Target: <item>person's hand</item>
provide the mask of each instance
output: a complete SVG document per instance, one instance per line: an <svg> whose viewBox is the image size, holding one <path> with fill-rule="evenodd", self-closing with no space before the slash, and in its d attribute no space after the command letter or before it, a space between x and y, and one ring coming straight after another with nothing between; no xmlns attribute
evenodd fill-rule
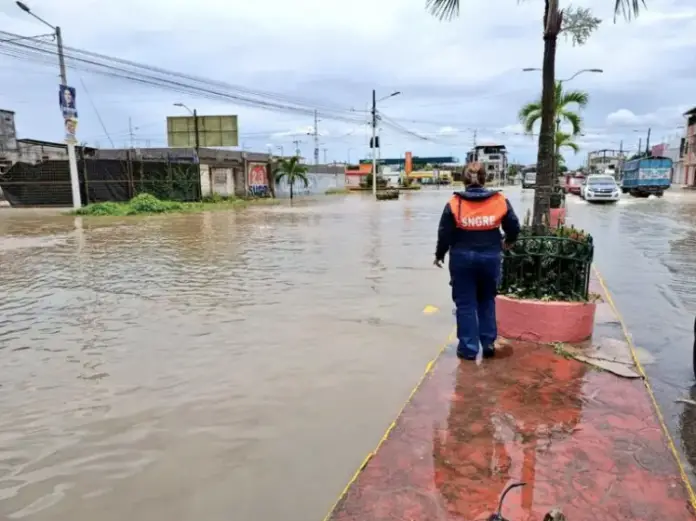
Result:
<svg viewBox="0 0 696 521"><path fill-rule="evenodd" d="M433 264L437 267L440 268L444 267L443 266L443 261L439 259L435 259Z"/></svg>

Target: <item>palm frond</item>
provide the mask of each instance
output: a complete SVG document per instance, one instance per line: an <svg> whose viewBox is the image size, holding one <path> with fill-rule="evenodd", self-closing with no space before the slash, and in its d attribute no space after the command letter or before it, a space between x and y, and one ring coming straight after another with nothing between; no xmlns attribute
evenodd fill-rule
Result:
<svg viewBox="0 0 696 521"><path fill-rule="evenodd" d="M460 8L459 0L426 0L426 9L435 17L442 21L449 21L459 16Z"/></svg>
<svg viewBox="0 0 696 521"><path fill-rule="evenodd" d="M579 146L572 140L573 136L567 133L558 131L555 135L555 141L556 149L559 150L564 147L569 148L576 153L579 151Z"/></svg>
<svg viewBox="0 0 696 521"><path fill-rule="evenodd" d="M562 119L571 124L572 130L571 135L576 136L582 132L582 117L576 113L568 110L563 110L558 114Z"/></svg>
<svg viewBox="0 0 696 521"><path fill-rule="evenodd" d="M646 6L645 0L615 0L614 17L614 22L619 14L623 16L626 20L630 20L638 16L642 5L644 9Z"/></svg>
<svg viewBox="0 0 696 521"><path fill-rule="evenodd" d="M565 142L564 146L571 149L572 150L577 154L579 152L580 148L578 144L572 141L570 141L566 143Z"/></svg>
<svg viewBox="0 0 696 521"><path fill-rule="evenodd" d="M541 104L538 102L531 102L523 106L518 113L519 122L523 125L525 133L532 133L535 123L541 119Z"/></svg>
<svg viewBox="0 0 696 521"><path fill-rule="evenodd" d="M295 171L294 178L302 181L306 189L308 187L309 181L306 172L299 171ZM306 171L306 166L305 169Z"/></svg>
<svg viewBox="0 0 696 521"><path fill-rule="evenodd" d="M589 94L586 92L578 90L572 90L574 91L561 92L561 95L557 102L560 107L564 107L569 104L575 103L580 106L578 107L585 108L589 101Z"/></svg>

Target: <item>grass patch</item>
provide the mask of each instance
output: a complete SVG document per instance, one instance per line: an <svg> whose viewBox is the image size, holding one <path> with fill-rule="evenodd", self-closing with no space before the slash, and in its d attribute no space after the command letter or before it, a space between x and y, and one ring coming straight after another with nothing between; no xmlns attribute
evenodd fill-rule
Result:
<svg viewBox="0 0 696 521"><path fill-rule="evenodd" d="M421 190L423 186L417 183L413 183L407 186L399 186L399 190L408 191L414 191Z"/></svg>
<svg viewBox="0 0 696 521"><path fill-rule="evenodd" d="M90 204L79 209L71 211L71 215L92 216L119 216L148 215L168 213L192 213L205 211L222 210L246 206L252 203L276 204L276 199L248 199L232 197L224 197L217 195L204 198L204 202L184 202L161 200L150 194L142 193L125 203L107 202Z"/></svg>
<svg viewBox="0 0 696 521"><path fill-rule="evenodd" d="M352 191L347 188L330 188L325 191L326 196L327 195L339 195L348 194Z"/></svg>

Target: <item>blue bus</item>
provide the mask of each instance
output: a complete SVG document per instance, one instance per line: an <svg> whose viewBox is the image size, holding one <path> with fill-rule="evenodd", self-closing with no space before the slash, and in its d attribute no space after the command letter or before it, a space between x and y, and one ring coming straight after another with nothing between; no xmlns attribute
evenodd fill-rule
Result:
<svg viewBox="0 0 696 521"><path fill-rule="evenodd" d="M623 193L629 193L636 197L647 197L650 195L662 196L665 190L671 186L672 160L664 157L654 156L634 159L625 162L622 167L621 172L621 188Z"/></svg>

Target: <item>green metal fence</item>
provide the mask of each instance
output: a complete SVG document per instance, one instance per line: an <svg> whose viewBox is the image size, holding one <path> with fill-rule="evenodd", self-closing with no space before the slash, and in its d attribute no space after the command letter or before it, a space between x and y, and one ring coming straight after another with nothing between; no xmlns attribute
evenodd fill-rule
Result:
<svg viewBox="0 0 696 521"><path fill-rule="evenodd" d="M568 301L583 301L589 298L589 287L594 250L593 240L590 234L571 228L560 228L556 230L548 230L548 235L527 235L523 232L512 249L504 253L500 293L521 298Z"/></svg>

